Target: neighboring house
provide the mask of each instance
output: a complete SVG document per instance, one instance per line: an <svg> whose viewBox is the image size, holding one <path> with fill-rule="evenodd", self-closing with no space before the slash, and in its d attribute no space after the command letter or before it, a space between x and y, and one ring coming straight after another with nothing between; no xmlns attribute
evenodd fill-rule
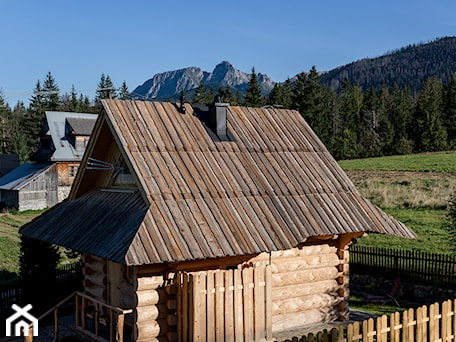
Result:
<svg viewBox="0 0 456 342"><path fill-rule="evenodd" d="M103 111L98 119L94 132L68 200L52 209L21 229L23 235L74 249L84 254L84 290L92 298L115 307L135 310L131 322L135 341L176 340L253 340L272 340L275 333L325 322L348 319L349 275L349 246L353 240L368 233L381 233L414 239L413 232L362 197L349 179L298 112L271 108L243 108L217 102L208 109L154 102L103 100Z"/></svg>
<svg viewBox="0 0 456 342"><path fill-rule="evenodd" d="M32 209L36 210L50 207L62 201L68 196L97 117L95 114L60 112L47 111L43 129L40 134L40 143L38 151L32 158L33 163L26 163L11 171L0 179L0 202L3 206L16 208L20 211Z"/></svg>

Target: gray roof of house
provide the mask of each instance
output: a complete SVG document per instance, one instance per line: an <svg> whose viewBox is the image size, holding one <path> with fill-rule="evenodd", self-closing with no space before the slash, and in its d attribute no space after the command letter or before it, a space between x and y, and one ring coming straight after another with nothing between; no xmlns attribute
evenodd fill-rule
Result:
<svg viewBox="0 0 456 342"><path fill-rule="evenodd" d="M18 167L8 173L4 176L0 178L0 190L19 190L29 183L35 179L40 175L49 169L54 163L24 163Z"/></svg>
<svg viewBox="0 0 456 342"><path fill-rule="evenodd" d="M80 161L85 151L76 150L74 146L71 143L66 133L66 123L68 119L79 119L79 120L83 119L96 120L97 116L96 114L62 112L46 111L46 118L48 130L46 134L51 135L53 144L56 149L50 158L50 161Z"/></svg>

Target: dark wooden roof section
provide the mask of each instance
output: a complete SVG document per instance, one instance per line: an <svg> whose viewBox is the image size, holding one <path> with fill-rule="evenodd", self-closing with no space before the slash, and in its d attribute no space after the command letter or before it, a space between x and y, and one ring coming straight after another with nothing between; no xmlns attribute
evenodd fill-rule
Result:
<svg viewBox="0 0 456 342"><path fill-rule="evenodd" d="M140 225L126 223L124 228L127 235L133 236L127 247L125 239L98 245L97 255L130 265L169 262L252 254L268 251L289 249L313 237L359 232L383 233L409 238L416 237L412 231L363 198L298 112L289 110L265 108L228 107L227 117L229 134L227 141L220 141L194 113L193 108L187 104L185 113L181 113L175 105L167 103L134 101L104 100L104 113L100 117L79 174L72 191L71 200L61 205L62 209L85 197L89 189L98 183L88 180L91 171L84 170L88 155L100 158L107 152L96 148L107 136L108 127L136 178L142 203L148 208ZM98 224L97 233L107 235L113 223L106 208L88 198L88 204L70 214L84 216L93 215L103 218L103 224ZM39 219L21 231L27 235L55 242L45 231L47 222ZM65 231L84 231L84 222L73 223L68 219L58 225ZM136 202L127 209L133 212L142 212L142 206ZM48 216L55 222L59 220L53 210ZM88 252L79 242L77 250ZM125 251L123 255L113 253L113 249ZM59 244L73 248L62 239ZM97 196L103 197L103 193L98 191Z"/></svg>

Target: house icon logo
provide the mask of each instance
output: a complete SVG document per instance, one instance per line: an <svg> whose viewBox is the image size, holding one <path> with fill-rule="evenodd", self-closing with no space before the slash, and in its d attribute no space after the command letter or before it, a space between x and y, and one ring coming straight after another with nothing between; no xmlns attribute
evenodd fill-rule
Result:
<svg viewBox="0 0 456 342"><path fill-rule="evenodd" d="M11 336L29 336L29 328L30 324L33 324L33 336L38 336L38 320L32 315L27 311L31 310L33 305L29 304L22 308L15 304L13 304L12 307L16 312L6 320L6 336L10 337ZM14 330L14 334L12 334L12 330Z"/></svg>

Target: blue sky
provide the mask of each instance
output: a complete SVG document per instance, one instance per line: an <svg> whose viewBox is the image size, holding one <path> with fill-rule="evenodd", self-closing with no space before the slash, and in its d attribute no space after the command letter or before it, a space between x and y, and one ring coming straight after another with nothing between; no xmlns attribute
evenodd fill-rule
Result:
<svg viewBox="0 0 456 342"><path fill-rule="evenodd" d="M61 91L70 92L72 85L92 99L102 73L110 76L117 87L125 80L131 92L156 73L192 66L211 72L220 61L228 60L238 69L249 73L253 65L257 72L266 73L275 81L282 81L314 66L321 72L367 57L375 57L409 44L424 42L440 37L456 35L456 1L387 0L381 1L357 0L297 1L239 0L225 1L102 1L92 0L64 1L19 1L1 1L0 40L2 44L0 64L0 86L6 99L12 106L19 100L26 100L30 97L37 80L43 81L48 71L52 73Z"/></svg>

